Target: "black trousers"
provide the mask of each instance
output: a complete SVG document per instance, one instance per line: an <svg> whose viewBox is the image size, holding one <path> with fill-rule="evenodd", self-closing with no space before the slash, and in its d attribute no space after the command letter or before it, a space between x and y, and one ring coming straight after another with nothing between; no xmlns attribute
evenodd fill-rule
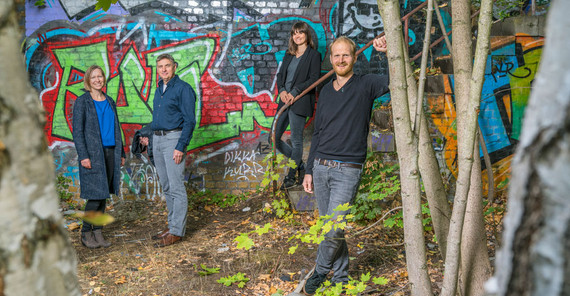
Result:
<svg viewBox="0 0 570 296"><path fill-rule="evenodd" d="M110 193L114 192L113 180L114 172L114 147L104 147L104 152L105 166L108 184ZM101 214L105 212L106 204L106 199L98 200L91 199L87 199L84 210L85 213L92 212L100 212ZM84 220L81 232L88 232L99 229L103 229L101 225L93 225L88 222Z"/></svg>

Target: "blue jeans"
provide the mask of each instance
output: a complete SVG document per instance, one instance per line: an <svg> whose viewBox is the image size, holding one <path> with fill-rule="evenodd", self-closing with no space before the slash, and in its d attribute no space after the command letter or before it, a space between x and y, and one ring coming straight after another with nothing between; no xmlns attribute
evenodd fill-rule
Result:
<svg viewBox="0 0 570 296"><path fill-rule="evenodd" d="M361 176L362 169L347 167L330 167L322 165L315 161L313 169L313 175L314 193L317 201L320 216L333 215L335 220L338 215L346 215L351 211L333 211L338 206L347 203L352 204L358 188ZM317 253L316 268L316 272L320 274L328 274L330 270L334 270L334 274L331 280L334 283L348 283L349 255L344 230L340 229L334 230L334 228L325 235L325 239L319 245Z"/></svg>
<svg viewBox="0 0 570 296"><path fill-rule="evenodd" d="M153 152L155 165L161 186L165 195L166 204L168 209L168 225L170 233L177 236L184 236L187 217L188 205L188 199L184 183L184 177L185 155L182 159L181 163L177 164L174 162L173 155L175 148L181 135L181 131L174 131L163 136L153 135Z"/></svg>
<svg viewBox="0 0 570 296"><path fill-rule="evenodd" d="M288 158L294 160L298 168L302 162L303 150L303 132L306 121L306 117L295 113L290 108L280 116L275 126L275 130L276 148ZM291 146L280 139L286 130L288 125L290 126L291 136Z"/></svg>

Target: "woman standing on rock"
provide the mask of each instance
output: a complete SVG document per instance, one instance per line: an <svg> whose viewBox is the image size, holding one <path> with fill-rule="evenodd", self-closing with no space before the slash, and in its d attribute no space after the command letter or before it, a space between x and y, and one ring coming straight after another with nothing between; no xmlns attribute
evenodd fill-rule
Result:
<svg viewBox="0 0 570 296"><path fill-rule="evenodd" d="M106 81L102 68L96 65L88 67L84 77L84 85L87 92L75 100L72 123L73 127L73 138L79 159L80 195L86 202L84 211L87 216L104 213L106 205L106 199L110 197L110 193L118 194L120 187L120 166L124 165L125 157L121 136L121 132L117 114L115 102L107 95L103 91ZM84 220L81 232L81 243L89 248L108 247L112 245L103 238L101 225L93 225Z"/></svg>
<svg viewBox="0 0 570 296"><path fill-rule="evenodd" d="M297 22L292 27L290 32L289 45L281 66L277 76L277 85L280 101L278 106L278 110L287 103L291 103L293 99L318 79L320 75L321 61L321 55L315 48L308 25L303 22ZM307 117L313 116L315 101L315 91L313 90L302 97L289 107L278 119L275 125L275 130L276 148L287 157L295 161L298 169L290 169L283 182L282 189L289 188L297 184L297 174L299 174L301 182L303 178L303 165L302 161L303 151L303 132ZM289 124L291 132L291 145L281 140L281 137Z"/></svg>

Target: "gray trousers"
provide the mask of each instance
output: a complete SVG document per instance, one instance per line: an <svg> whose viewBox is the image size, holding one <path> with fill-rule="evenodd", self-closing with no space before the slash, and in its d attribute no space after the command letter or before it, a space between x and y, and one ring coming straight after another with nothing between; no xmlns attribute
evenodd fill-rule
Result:
<svg viewBox="0 0 570 296"><path fill-rule="evenodd" d="M185 232L187 218L188 204L188 198L184 183L184 173L185 157L183 157L180 164L176 164L173 159L174 150L180 137L181 131L174 131L163 136L153 135L153 152L155 165L161 186L165 195L166 203L168 210L168 225L170 233L177 236L184 236Z"/></svg>
<svg viewBox="0 0 570 296"><path fill-rule="evenodd" d="M315 160L313 171L313 176L314 192L318 205L319 215L323 216L328 215L334 215L333 220L340 215L346 215L351 211L333 211L340 205L347 203L352 204L359 185L362 169L346 167L330 167L318 164ZM319 245L317 253L316 266L316 272L320 274L327 274L333 269L334 274L331 280L334 283L348 283L349 255L344 230L334 228L325 235L325 239Z"/></svg>

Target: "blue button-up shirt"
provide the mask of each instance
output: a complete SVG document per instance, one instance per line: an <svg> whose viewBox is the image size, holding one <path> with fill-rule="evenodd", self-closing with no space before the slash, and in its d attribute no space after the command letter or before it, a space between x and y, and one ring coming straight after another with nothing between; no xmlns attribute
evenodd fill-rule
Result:
<svg viewBox="0 0 570 296"><path fill-rule="evenodd" d="M167 131L177 129L183 129L175 149L179 151L184 151L191 139L196 122L195 115L195 106L196 96L192 87L176 75L168 81L166 90L163 91L164 84L161 79L156 90L153 105L153 119L151 126L154 131L160 130Z"/></svg>

